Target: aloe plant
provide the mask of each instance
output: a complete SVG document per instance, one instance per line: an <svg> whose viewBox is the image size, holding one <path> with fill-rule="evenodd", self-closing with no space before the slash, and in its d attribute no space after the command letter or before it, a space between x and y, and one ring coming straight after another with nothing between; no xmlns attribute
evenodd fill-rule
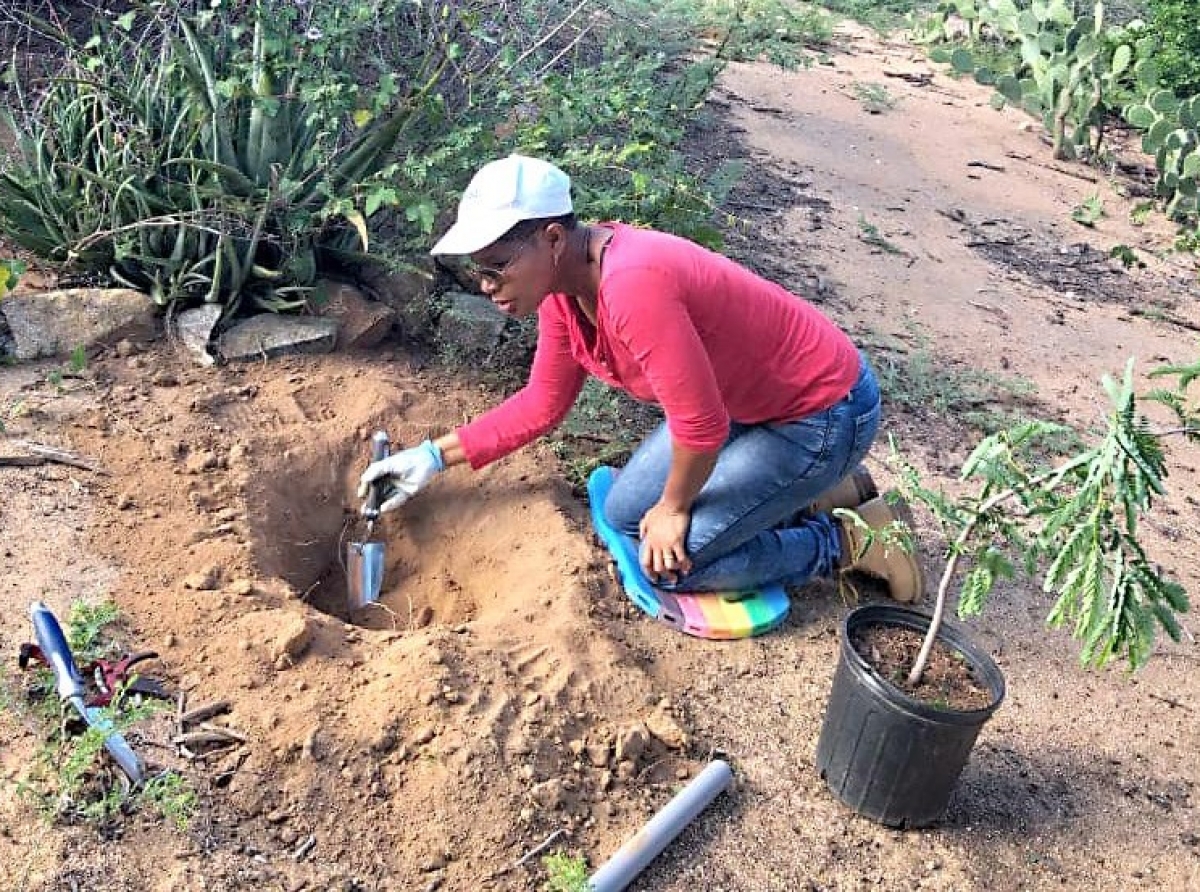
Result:
<svg viewBox="0 0 1200 892"><path fill-rule="evenodd" d="M1183 586L1169 579L1145 551L1138 524L1166 489L1167 457L1163 439L1174 434L1200 443L1200 414L1188 398L1188 388L1200 374L1200 361L1191 366L1163 366L1151 374L1176 377L1175 387L1148 392L1142 399L1162 404L1177 416L1179 427L1158 429L1140 413L1130 360L1120 380L1105 376L1103 383L1111 403L1104 430L1094 443L1047 467L1042 460L1044 441L1062 431L1061 426L1039 421L1023 423L983 439L961 468L961 480L976 484L973 494L954 500L925 487L914 468L897 455L905 492L931 509L947 537L946 561L937 588L930 627L907 681L918 685L948 608L951 588L958 582L957 613L964 617L980 613L997 580L1014 576L1018 566L1041 577L1043 591L1055 597L1046 620L1050 626L1067 628L1081 644L1081 662L1098 668L1117 656L1136 669L1147 661L1159 629L1177 641L1182 633L1177 616L1190 608Z"/></svg>
<svg viewBox="0 0 1200 892"><path fill-rule="evenodd" d="M367 247L367 223L361 197L364 182L383 173L390 153L411 115L397 102L357 126L304 98L319 88L302 80L320 74L297 64L297 43L273 30L269 10L261 0L249 9L249 28L217 27L212 20L177 17L153 18L138 32L128 16L82 47L69 45L66 73L53 78L41 95L21 95L13 127L20 136L14 162L0 173L0 230L20 245L47 258L106 273L119 282L149 292L159 304L211 302L233 313L246 297L259 306L277 310L303 306L317 271L319 251Z"/></svg>

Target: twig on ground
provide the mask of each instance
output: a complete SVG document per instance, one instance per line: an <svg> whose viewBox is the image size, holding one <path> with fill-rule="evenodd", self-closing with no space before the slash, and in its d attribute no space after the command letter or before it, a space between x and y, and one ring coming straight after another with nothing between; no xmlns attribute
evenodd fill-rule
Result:
<svg viewBox="0 0 1200 892"><path fill-rule="evenodd" d="M316 839L315 834L309 834L297 847L293 853L292 858L296 861L302 861L308 853L312 850L316 843Z"/></svg>
<svg viewBox="0 0 1200 892"><path fill-rule="evenodd" d="M1200 324L1179 317L1175 315L1166 313L1156 309L1151 311L1138 308L1130 308L1128 311L1130 315L1155 320L1162 321L1172 325L1195 331L1200 331Z"/></svg>
<svg viewBox="0 0 1200 892"><path fill-rule="evenodd" d="M29 455L25 456L17 455L0 455L0 466L23 467L39 466L46 463L46 459L42 457Z"/></svg>
<svg viewBox="0 0 1200 892"><path fill-rule="evenodd" d="M224 725L218 725L206 722L201 722L199 726L202 731L217 734L236 741L240 743L246 743L248 740L248 736L242 732Z"/></svg>
<svg viewBox="0 0 1200 892"><path fill-rule="evenodd" d="M508 873L522 866L534 857L548 849L554 842L567 834L567 830L562 827L553 832L543 841L511 864L493 873L490 878L495 878Z"/></svg>
<svg viewBox="0 0 1200 892"><path fill-rule="evenodd" d="M215 728L211 730L206 730L182 733L171 739L174 744L181 747L198 746L213 744L228 746L237 745L245 741L237 736Z"/></svg>
<svg viewBox="0 0 1200 892"><path fill-rule="evenodd" d="M104 475L109 473L92 461L65 450L25 441L18 441L15 445L27 451L43 462L57 463L82 469ZM0 463L27 464L33 463L21 461L13 462L4 461ZM20 460L24 457L12 457Z"/></svg>
<svg viewBox="0 0 1200 892"><path fill-rule="evenodd" d="M204 706L198 707L185 713L181 712L179 716L180 727L181 731L188 725L198 723L214 716L228 712L231 708L230 701L222 700Z"/></svg>
<svg viewBox="0 0 1200 892"><path fill-rule="evenodd" d="M567 831L563 828L559 828L552 833L541 843L532 849L524 855L513 864L513 869L520 867L529 860L547 849L558 839L566 835Z"/></svg>
<svg viewBox="0 0 1200 892"><path fill-rule="evenodd" d="M1097 183L1099 180L1097 176L1083 172L1075 171L1069 169L1058 165L1040 162L1033 159L1029 156L1010 151L1005 154L1008 157L1041 167L1072 177L1092 183Z"/></svg>
<svg viewBox="0 0 1200 892"><path fill-rule="evenodd" d="M887 77L902 79L917 86L928 86L932 83L934 75L930 72L907 72L884 70L883 75Z"/></svg>
<svg viewBox="0 0 1200 892"><path fill-rule="evenodd" d="M1192 711L1191 707L1174 698L1150 693L1148 697L1166 704L1172 708L1179 708L1188 712Z"/></svg>

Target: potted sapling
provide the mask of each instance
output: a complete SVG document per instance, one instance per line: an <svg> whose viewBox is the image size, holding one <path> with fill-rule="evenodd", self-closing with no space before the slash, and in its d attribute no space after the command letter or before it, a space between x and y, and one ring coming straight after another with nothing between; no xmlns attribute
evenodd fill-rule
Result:
<svg viewBox="0 0 1200 892"><path fill-rule="evenodd" d="M921 827L940 820L981 727L1000 705L1005 689L1003 674L988 653L974 644L962 626L944 623L952 590L956 588L958 617L979 614L997 579L1013 577L1018 569L1037 579L1052 601L1046 623L1069 631L1079 643L1082 664L1097 668L1117 657L1136 669L1147 661L1160 628L1177 641L1181 634L1178 615L1189 609L1184 587L1166 577L1144 550L1139 523L1166 489L1168 436L1176 435L1200 443L1200 414L1188 399L1188 387L1200 373L1200 365L1160 367L1151 376L1174 378L1173 388L1150 391L1139 399L1165 407L1173 417L1171 427L1157 427L1139 411L1131 360L1121 379L1103 378L1112 406L1090 446L1076 438L1070 450L1053 448L1073 436L1066 427L1041 421L1023 422L982 439L961 468L960 480L974 488L969 495L952 498L924 487L918 473L893 450L904 494L929 508L946 538L945 560L930 611L889 604L868 604L851 611L842 623L839 660L817 750L817 767L834 794L857 812L891 827Z"/></svg>

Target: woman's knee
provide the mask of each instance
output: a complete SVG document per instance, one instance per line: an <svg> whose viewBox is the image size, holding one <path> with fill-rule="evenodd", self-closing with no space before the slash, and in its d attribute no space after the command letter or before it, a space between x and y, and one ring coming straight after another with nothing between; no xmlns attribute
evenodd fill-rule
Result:
<svg viewBox="0 0 1200 892"><path fill-rule="evenodd" d="M619 476L605 499L603 510L608 523L616 530L626 535L637 536L639 532L641 519L650 506L644 504L644 493L635 491L634 487L622 486Z"/></svg>

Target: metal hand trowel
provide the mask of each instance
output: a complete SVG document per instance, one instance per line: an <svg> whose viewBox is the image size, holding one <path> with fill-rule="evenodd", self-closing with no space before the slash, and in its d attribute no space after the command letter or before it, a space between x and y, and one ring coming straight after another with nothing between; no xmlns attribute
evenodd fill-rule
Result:
<svg viewBox="0 0 1200 892"><path fill-rule="evenodd" d="M364 607L378 600L381 590L385 566L385 548L382 542L372 541L375 522L378 518L386 483L381 478L370 485L367 499L360 513L366 521L366 536L364 541L352 541L347 544L346 561L348 607L353 610ZM389 456L389 438L385 432L377 431L371 437L371 462L378 461Z"/></svg>

